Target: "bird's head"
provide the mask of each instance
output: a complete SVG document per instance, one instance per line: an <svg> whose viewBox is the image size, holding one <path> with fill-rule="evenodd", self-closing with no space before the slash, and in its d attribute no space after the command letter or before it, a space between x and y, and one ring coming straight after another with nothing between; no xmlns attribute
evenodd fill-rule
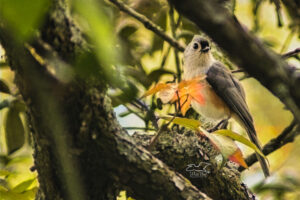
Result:
<svg viewBox="0 0 300 200"><path fill-rule="evenodd" d="M211 48L209 40L202 37L198 35L195 35L190 43L189 43L184 52L184 76L188 76L184 79L188 79L191 78L192 74L196 73L197 76L200 73L204 73L204 70L209 67L213 63L214 59L211 53Z"/></svg>

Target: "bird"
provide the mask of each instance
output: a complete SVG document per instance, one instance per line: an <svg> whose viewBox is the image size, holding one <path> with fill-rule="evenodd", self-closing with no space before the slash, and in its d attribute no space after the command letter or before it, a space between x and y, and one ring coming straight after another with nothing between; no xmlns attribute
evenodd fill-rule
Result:
<svg viewBox="0 0 300 200"><path fill-rule="evenodd" d="M228 119L232 118L238 122L246 131L250 139L257 147L261 152L262 149L257 137L257 134L255 129L253 120L246 102L245 96L245 92L239 80L234 77L230 70L225 67L225 65L215 59L211 52L211 46L209 40L199 35L195 35L192 40L185 49L183 56L183 80L187 81L200 76L206 77L203 81L203 87L201 91L202 95L205 100L203 104L199 104L199 102L192 100L191 105L194 110L202 116L212 122L217 123L224 121L228 121ZM255 153L260 164L265 177L271 176L270 175L269 167L266 159L257 153Z"/></svg>

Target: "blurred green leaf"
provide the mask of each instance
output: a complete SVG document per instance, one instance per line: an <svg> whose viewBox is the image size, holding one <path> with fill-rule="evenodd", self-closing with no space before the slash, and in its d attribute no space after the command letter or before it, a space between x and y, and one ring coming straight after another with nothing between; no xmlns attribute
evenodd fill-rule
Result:
<svg viewBox="0 0 300 200"><path fill-rule="evenodd" d="M3 18L13 31L19 39L23 40L27 40L31 36L35 29L39 27L50 5L50 0L25 0L27 1L19 0L0 0L0 18Z"/></svg>
<svg viewBox="0 0 300 200"><path fill-rule="evenodd" d="M74 65L75 66L75 70L78 75L83 78L86 78L90 76L94 76L100 78L101 72L100 68L96 55L91 52L87 52L89 53L82 54L77 57L76 62Z"/></svg>
<svg viewBox="0 0 300 200"><path fill-rule="evenodd" d="M21 148L24 144L25 140L25 132L24 127L19 114L19 111L13 107L11 107L8 111L6 115L5 126L5 135L7 148L8 154L10 154Z"/></svg>
<svg viewBox="0 0 300 200"><path fill-rule="evenodd" d="M137 31L138 27L136 25L132 24L129 24L125 26L120 29L118 34L119 34L120 37L125 39L127 38Z"/></svg>
<svg viewBox="0 0 300 200"><path fill-rule="evenodd" d="M0 185L0 195L2 191L3 192L7 192L9 190L1 184ZM2 200L1 196L0 199Z"/></svg>
<svg viewBox="0 0 300 200"><path fill-rule="evenodd" d="M10 160L9 156L5 155L0 155L0 167L4 166L2 167L6 166L6 165Z"/></svg>
<svg viewBox="0 0 300 200"><path fill-rule="evenodd" d="M0 200L33 200L35 197L36 193L38 189L39 188L35 187L33 189L25 191L26 192L20 193L15 193L11 191L3 190L0 187Z"/></svg>
<svg viewBox="0 0 300 200"><path fill-rule="evenodd" d="M32 184L36 179L37 178L33 178L22 182L14 187L12 190L12 192L17 193L21 193L27 190Z"/></svg>
<svg viewBox="0 0 300 200"><path fill-rule="evenodd" d="M158 82L158 81L162 75L164 75L168 74L172 75L175 74L171 71L162 69L156 69L158 70L154 70L147 76L149 81L150 81L152 85L153 82ZM147 87L151 86L149 85L145 86Z"/></svg>
<svg viewBox="0 0 300 200"><path fill-rule="evenodd" d="M150 54L154 53L157 50L162 50L164 41L163 39L155 34L154 34L152 43L152 47L150 51ZM165 30L166 29L167 19L167 15L166 11L162 12L161 12L158 18L156 23L163 29Z"/></svg>
<svg viewBox="0 0 300 200"><path fill-rule="evenodd" d="M1 68L5 68L9 67L7 62L1 61L0 62L0 70ZM0 57L0 59L1 59L1 58Z"/></svg>
<svg viewBox="0 0 300 200"><path fill-rule="evenodd" d="M131 76L144 86L145 88L149 88L153 82L158 82L161 77L161 76L169 74L171 75L175 74L171 71L162 69L158 69L154 70L147 75L146 76L145 72L140 69L136 68L128 67L126 70L126 74L130 75Z"/></svg>
<svg viewBox="0 0 300 200"><path fill-rule="evenodd" d="M112 104L114 107L120 105L120 104L124 104L130 102L137 97L138 91L138 87L137 89L136 84L129 80L128 79L127 84L125 87L121 88L122 92L121 94L115 96L111 96L112 102Z"/></svg>
<svg viewBox="0 0 300 200"><path fill-rule="evenodd" d="M16 110L18 112L25 112L26 108L26 106L24 102L25 101L23 101L19 99L14 99L10 104L10 106Z"/></svg>
<svg viewBox="0 0 300 200"><path fill-rule="evenodd" d="M8 86L4 81L0 79L0 92L1 92L5 93L10 94L10 90Z"/></svg>
<svg viewBox="0 0 300 200"><path fill-rule="evenodd" d="M1 169L0 170L0 176L6 176L10 174L11 172L7 170Z"/></svg>
<svg viewBox="0 0 300 200"><path fill-rule="evenodd" d="M78 19L84 29L89 37L91 41L92 47L100 65L91 66L86 64L81 66L92 70L92 74L97 66L100 66L106 79L110 81L110 83L118 83L118 73L115 73L115 69L112 65L116 62L117 58L117 54L115 42L115 36L111 25L112 23L108 17L108 15L103 8L104 8L100 1L90 0L83 1L81 0L73 0L74 9L79 15Z"/></svg>
<svg viewBox="0 0 300 200"><path fill-rule="evenodd" d="M185 17L182 17L182 19L181 28L185 31L191 32L195 34L198 33L199 33L199 29L195 24Z"/></svg>
<svg viewBox="0 0 300 200"><path fill-rule="evenodd" d="M120 112L119 117L125 117L132 113L133 112L127 111L121 113Z"/></svg>
<svg viewBox="0 0 300 200"><path fill-rule="evenodd" d="M8 100L2 100L4 101L0 102L0 111L2 109L10 106L10 101Z"/></svg>

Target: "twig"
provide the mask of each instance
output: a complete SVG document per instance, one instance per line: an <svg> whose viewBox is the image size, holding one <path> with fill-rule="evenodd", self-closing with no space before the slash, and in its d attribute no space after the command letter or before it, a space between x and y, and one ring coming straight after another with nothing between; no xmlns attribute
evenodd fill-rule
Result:
<svg viewBox="0 0 300 200"><path fill-rule="evenodd" d="M259 0L255 2L253 8L252 12L254 16L253 15L254 19L254 24L253 31L256 32L260 29L258 14L259 10L260 7L262 2L264 1L261 0Z"/></svg>
<svg viewBox="0 0 300 200"><path fill-rule="evenodd" d="M288 52L282 55L283 58L285 59L295 56L299 53L300 53L300 48L296 48L295 50Z"/></svg>
<svg viewBox="0 0 300 200"><path fill-rule="evenodd" d="M286 38L282 46L280 53L284 52L289 45L292 39L295 32L295 28L294 30L293 28Z"/></svg>
<svg viewBox="0 0 300 200"><path fill-rule="evenodd" d="M174 14L174 9L173 5L169 3L170 7L169 14L170 18L170 22L172 34L173 38L176 38L176 29L179 23L180 19L179 19L177 23L175 23ZM181 74L180 63L178 54L178 50L176 49L174 49L175 59L176 66L177 76L179 83L181 80Z"/></svg>
<svg viewBox="0 0 300 200"><path fill-rule="evenodd" d="M245 72L245 70L243 69L237 69L235 70L231 70L232 73L236 73Z"/></svg>
<svg viewBox="0 0 300 200"><path fill-rule="evenodd" d="M154 113L155 112L151 111L150 110L146 104L140 100L139 99L135 99L134 102L135 102L142 107L140 109L144 111L145 109L147 113L150 113L151 117L150 115L150 119L156 131L160 130L159 129L158 122L157 124L158 118Z"/></svg>
<svg viewBox="0 0 300 200"><path fill-rule="evenodd" d="M300 130L299 127L300 126L296 127L296 120L294 119L289 126L286 127L278 137L272 139L264 146L262 152L265 154L263 155L268 155L273 152L280 148L288 143L293 142L294 138L298 135L300 134ZM249 167L258 161L257 160L256 154L252 154L245 159L245 160L247 164ZM245 169L241 167L240 166L239 171L243 171Z"/></svg>
<svg viewBox="0 0 300 200"><path fill-rule="evenodd" d="M143 127L123 127L124 129L129 130L148 130L155 131L155 129Z"/></svg>
<svg viewBox="0 0 300 200"><path fill-rule="evenodd" d="M169 55L171 48L171 46L169 46L166 52L163 57L161 62L160 69L163 69L165 65L167 59Z"/></svg>
<svg viewBox="0 0 300 200"><path fill-rule="evenodd" d="M151 149L152 151L154 147L158 140L158 139L162 132L166 131L168 126L168 124L165 124L161 126L156 135L152 138L148 147L147 146L147 150L151 151Z"/></svg>
<svg viewBox="0 0 300 200"><path fill-rule="evenodd" d="M280 1L278 0L272 0L275 5L276 9L277 19L278 27L282 27L283 25L281 12L281 8Z"/></svg>
<svg viewBox="0 0 300 200"><path fill-rule="evenodd" d="M182 109L178 109L175 114L170 121L166 124L162 125L158 132L157 133L152 139L148 147L146 148L150 151L151 151L157 142L159 137L163 131L166 131L168 126L170 125L175 118L176 116L177 118L179 111ZM188 95L186 100L185 100L181 106L182 106L187 102L188 98ZM180 106L180 101L179 97L178 92L176 92L177 94L178 99L179 103Z"/></svg>
<svg viewBox="0 0 300 200"><path fill-rule="evenodd" d="M143 116L142 116L130 108L124 104L124 105L129 112L134 114L141 119L144 120Z"/></svg>
<svg viewBox="0 0 300 200"><path fill-rule="evenodd" d="M184 51L185 47L174 39L169 36L166 34L165 33L163 29L154 23L149 19L145 16L137 12L119 0L108 0L115 5L122 11L133 17L139 21L144 24L144 25L147 29L151 30L159 36L164 40L168 42L169 44L177 49L182 52Z"/></svg>

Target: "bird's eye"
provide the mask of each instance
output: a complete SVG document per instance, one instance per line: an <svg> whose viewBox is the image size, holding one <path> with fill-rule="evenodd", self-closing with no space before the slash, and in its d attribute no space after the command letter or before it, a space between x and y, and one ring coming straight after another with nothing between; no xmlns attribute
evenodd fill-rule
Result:
<svg viewBox="0 0 300 200"><path fill-rule="evenodd" d="M197 43L194 43L193 46L194 49L198 49L198 47L199 47Z"/></svg>

